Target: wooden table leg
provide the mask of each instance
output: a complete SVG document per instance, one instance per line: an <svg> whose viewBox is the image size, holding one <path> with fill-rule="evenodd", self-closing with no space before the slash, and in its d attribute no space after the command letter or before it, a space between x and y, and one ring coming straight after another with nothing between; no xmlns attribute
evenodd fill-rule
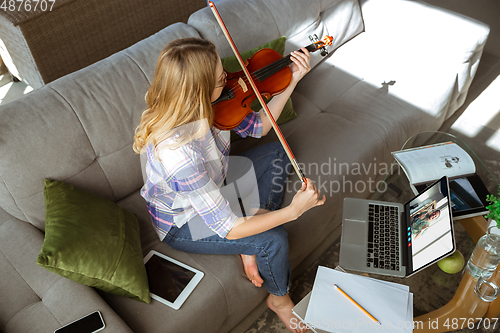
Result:
<svg viewBox="0 0 500 333"><path fill-rule="evenodd" d="M461 224L468 233L473 241L476 243L478 242L479 238L483 236L486 232L487 226L488 226L488 222L485 218L481 216L476 216L478 217L475 217L459 220Z"/></svg>
<svg viewBox="0 0 500 333"><path fill-rule="evenodd" d="M414 332L447 332L469 327L467 325L476 322L485 315L488 310L488 303L481 301L475 309L471 312L471 305L476 301L477 297L474 292L474 288L477 281L466 271L456 292L451 301L442 307L426 314L414 318ZM486 233L487 221L481 216L460 220L462 225L476 243L482 235Z"/></svg>
<svg viewBox="0 0 500 333"><path fill-rule="evenodd" d="M488 309L488 303L484 302L480 302L474 310L470 311L477 297L474 293L474 288L477 281L466 271L454 296L450 302L438 309L421 316L414 318L414 323L415 327L414 332L446 332L466 328L469 323L471 324L482 318Z"/></svg>

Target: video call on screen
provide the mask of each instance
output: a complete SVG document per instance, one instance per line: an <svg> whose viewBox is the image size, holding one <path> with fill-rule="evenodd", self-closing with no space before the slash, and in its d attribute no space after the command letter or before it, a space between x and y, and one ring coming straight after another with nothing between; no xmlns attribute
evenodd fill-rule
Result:
<svg viewBox="0 0 500 333"><path fill-rule="evenodd" d="M411 222L409 235L408 236L411 243L411 258L414 270L415 270L449 252L453 249L453 241L451 233L451 221L449 209L447 193L441 193L447 189L441 187L441 182L439 182L418 196L417 198L410 202L410 216Z"/></svg>

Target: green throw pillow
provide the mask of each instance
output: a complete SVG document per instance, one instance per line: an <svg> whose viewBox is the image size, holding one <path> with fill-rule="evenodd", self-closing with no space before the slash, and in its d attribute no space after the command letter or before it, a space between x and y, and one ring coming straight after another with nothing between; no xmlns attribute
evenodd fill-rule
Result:
<svg viewBox="0 0 500 333"><path fill-rule="evenodd" d="M143 261L140 239L138 220L135 215L112 202L63 182L46 179L44 192L46 209L45 222L45 239L36 263L50 271L88 286L97 288L110 293L135 299L146 303L150 303L148 279Z"/></svg>
<svg viewBox="0 0 500 333"><path fill-rule="evenodd" d="M272 41L247 51L241 53L242 60L245 60L249 58L259 50L265 48L270 48L275 50L283 56L285 48L286 37L282 36ZM293 107L291 99L289 98L283 109L281 114L277 121L278 125L297 117L297 114ZM235 56L232 56L221 59L222 64L224 68L227 72L236 72L241 70L241 67L238 62ZM251 109L258 112L261 108L260 104L256 98L251 104Z"/></svg>

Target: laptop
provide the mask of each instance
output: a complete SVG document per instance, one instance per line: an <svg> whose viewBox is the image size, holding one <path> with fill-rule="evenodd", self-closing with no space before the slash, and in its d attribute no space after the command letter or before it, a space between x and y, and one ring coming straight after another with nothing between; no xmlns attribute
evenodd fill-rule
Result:
<svg viewBox="0 0 500 333"><path fill-rule="evenodd" d="M454 233L448 178L444 177L433 183L422 192L405 204L363 199L345 198L343 208L343 219L340 249L340 266L345 269L361 272L403 277L408 277L420 271L454 252L456 248Z"/></svg>

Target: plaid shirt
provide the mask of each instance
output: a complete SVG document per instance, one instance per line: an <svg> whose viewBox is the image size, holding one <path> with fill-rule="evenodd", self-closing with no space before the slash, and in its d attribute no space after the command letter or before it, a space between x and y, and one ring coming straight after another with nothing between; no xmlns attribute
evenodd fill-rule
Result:
<svg viewBox="0 0 500 333"><path fill-rule="evenodd" d="M141 195L146 200L148 209L154 226L161 240L163 239L174 224L179 228L195 216L198 215L204 220L208 227L222 238L226 236L238 218L231 210L227 201L221 194L219 190L223 183L227 172L230 146L230 132L213 128L202 138L193 140L175 149L157 147L159 159L154 155L154 147L151 145L147 147L147 159L145 167L147 180L141 190ZM262 122L259 114L253 112L246 117L234 131L243 138L247 136L262 137Z"/></svg>

